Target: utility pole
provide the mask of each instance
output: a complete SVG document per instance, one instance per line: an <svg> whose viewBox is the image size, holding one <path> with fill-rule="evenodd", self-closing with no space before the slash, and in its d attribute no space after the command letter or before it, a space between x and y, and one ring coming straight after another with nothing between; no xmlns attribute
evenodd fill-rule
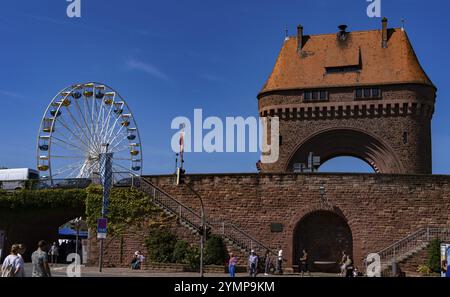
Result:
<svg viewBox="0 0 450 297"><path fill-rule="evenodd" d="M106 217L108 209L110 189L112 185L112 159L113 153L108 153L109 144L103 144L105 147L105 152L99 155L100 170L101 180L103 188L103 196L101 214L101 220L103 221ZM100 247L99 268L99 272L102 272L103 265L104 245L104 235L100 239Z"/></svg>
<svg viewBox="0 0 450 297"><path fill-rule="evenodd" d="M204 266L203 262L204 254L204 245L206 233L206 224L205 215L204 204L202 198L189 184L185 183L186 187L199 199L201 208L200 221L201 219L199 232L200 234L200 277L204 277ZM177 174L178 174L177 179L177 184L183 184L184 182L184 170L179 168L178 167Z"/></svg>

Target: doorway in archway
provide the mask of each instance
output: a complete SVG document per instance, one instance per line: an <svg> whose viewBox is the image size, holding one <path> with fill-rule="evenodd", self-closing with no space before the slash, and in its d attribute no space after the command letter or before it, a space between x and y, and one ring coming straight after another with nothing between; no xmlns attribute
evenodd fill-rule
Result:
<svg viewBox="0 0 450 297"><path fill-rule="evenodd" d="M320 210L312 212L304 216L298 223L294 231L293 265L299 265L303 248L308 252L308 264L311 271L320 272L340 272L339 263L342 257L342 251L344 251L353 258L353 242L351 230L345 219L341 216L331 211Z"/></svg>

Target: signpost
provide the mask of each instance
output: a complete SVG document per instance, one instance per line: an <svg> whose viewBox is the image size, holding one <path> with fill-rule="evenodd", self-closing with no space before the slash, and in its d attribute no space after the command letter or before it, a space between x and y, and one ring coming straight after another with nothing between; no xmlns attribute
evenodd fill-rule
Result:
<svg viewBox="0 0 450 297"><path fill-rule="evenodd" d="M107 230L107 219L105 218L101 218L97 220L97 238L100 239L104 239L106 238Z"/></svg>
<svg viewBox="0 0 450 297"><path fill-rule="evenodd" d="M108 209L109 204L109 200L110 190L112 186L113 179L112 172L112 161L113 153L108 153L108 148L109 144L104 144L105 148L105 153L99 154L100 175L103 188L103 197L102 204L101 217L98 221L98 231L97 235L100 240L100 249L99 268L99 272L102 272L103 263L104 243L104 239L106 238L107 226L107 221L106 217Z"/></svg>

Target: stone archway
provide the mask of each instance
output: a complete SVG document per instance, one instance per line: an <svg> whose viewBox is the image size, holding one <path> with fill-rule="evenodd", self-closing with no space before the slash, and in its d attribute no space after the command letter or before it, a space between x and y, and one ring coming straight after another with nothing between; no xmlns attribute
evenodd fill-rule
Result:
<svg viewBox="0 0 450 297"><path fill-rule="evenodd" d="M373 168L376 173L403 173L403 168L399 160L392 149L379 138L366 132L355 129L343 128L339 128L322 131L311 136L299 145L289 159L286 166L286 171L292 171L294 163L302 163L307 164L308 153L312 152L321 158L321 164L333 158L341 156L349 156L358 158L368 163Z"/></svg>
<svg viewBox="0 0 450 297"><path fill-rule="evenodd" d="M302 250L304 249L308 252L309 258L308 264L311 271L332 272L339 272L339 262L341 259L342 251L344 251L353 258L353 238L351 230L345 219L335 212L326 210L319 210L308 213L297 223L293 233L293 259L292 264L299 265ZM315 264L318 262L324 262L320 264ZM329 262L327 265L325 262Z"/></svg>

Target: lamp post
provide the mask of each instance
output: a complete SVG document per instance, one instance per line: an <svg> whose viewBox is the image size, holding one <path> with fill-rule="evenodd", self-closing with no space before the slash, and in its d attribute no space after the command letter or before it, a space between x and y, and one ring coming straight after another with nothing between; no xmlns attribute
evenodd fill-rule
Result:
<svg viewBox="0 0 450 297"><path fill-rule="evenodd" d="M203 263L204 253L204 241L206 233L206 224L204 206L203 201L201 197L190 185L186 184L186 187L190 189L190 191L194 193L196 195L200 202L201 210L201 216L200 237L200 277L204 277L204 267Z"/></svg>
<svg viewBox="0 0 450 297"><path fill-rule="evenodd" d="M107 218L106 217L108 210L110 190L112 186L112 159L113 153L108 153L109 143L105 143L101 145L104 147L104 153L99 155L99 160L101 180L103 188L103 194L101 214L101 219ZM104 236L100 240L100 247L99 268L99 272L102 272L103 265L104 243Z"/></svg>
<svg viewBox="0 0 450 297"><path fill-rule="evenodd" d="M79 234L79 230L81 226L81 219L83 218L79 217L81 218L76 218L75 220L76 236L76 243L75 252L78 256L78 250Z"/></svg>

